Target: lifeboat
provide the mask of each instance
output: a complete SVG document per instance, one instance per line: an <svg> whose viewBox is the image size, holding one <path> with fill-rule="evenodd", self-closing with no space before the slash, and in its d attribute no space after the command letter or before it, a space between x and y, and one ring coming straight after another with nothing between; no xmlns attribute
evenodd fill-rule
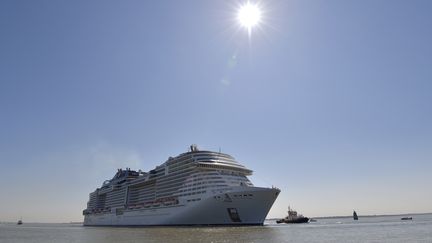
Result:
<svg viewBox="0 0 432 243"><path fill-rule="evenodd" d="M163 205L168 206L173 205L178 203L178 200L174 198L170 197L172 198L166 198L163 203Z"/></svg>
<svg viewBox="0 0 432 243"><path fill-rule="evenodd" d="M150 202L148 202L144 203L144 207L147 208L151 207L153 203L151 200Z"/></svg>
<svg viewBox="0 0 432 243"><path fill-rule="evenodd" d="M154 201L152 205L154 207L159 207L161 204L161 199L157 199L159 200Z"/></svg>

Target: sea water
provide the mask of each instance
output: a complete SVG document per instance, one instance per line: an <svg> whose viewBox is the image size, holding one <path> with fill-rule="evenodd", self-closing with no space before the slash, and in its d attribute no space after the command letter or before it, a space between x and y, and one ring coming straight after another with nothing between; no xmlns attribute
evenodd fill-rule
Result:
<svg viewBox="0 0 432 243"><path fill-rule="evenodd" d="M271 242L275 243L280 242L432 242L432 214L424 214L422 215L413 215L413 220L407 221L402 221L400 216L359 217L359 221L355 221L350 218L321 218L314 222L306 224L276 224L274 220L267 220L264 226L240 227L119 227L84 227L79 224L52 224L26 223L19 225L8 223L0 223L0 243L15 242L39 242L102 242L106 243L123 242Z"/></svg>

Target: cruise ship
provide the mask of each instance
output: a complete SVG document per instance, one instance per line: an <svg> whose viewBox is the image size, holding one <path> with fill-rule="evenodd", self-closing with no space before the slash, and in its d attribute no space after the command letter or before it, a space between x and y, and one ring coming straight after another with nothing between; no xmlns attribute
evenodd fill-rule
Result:
<svg viewBox="0 0 432 243"><path fill-rule="evenodd" d="M175 157L169 157L167 161L148 172L134 171L129 168L119 169L112 179L105 181L101 187L90 193L87 207L83 212L85 226L157 226L180 225L262 225L269 211L281 191L277 188L269 188L255 187L247 177L251 175L253 171L238 163L232 156L220 152L200 151L196 145L191 145L190 150Z"/></svg>

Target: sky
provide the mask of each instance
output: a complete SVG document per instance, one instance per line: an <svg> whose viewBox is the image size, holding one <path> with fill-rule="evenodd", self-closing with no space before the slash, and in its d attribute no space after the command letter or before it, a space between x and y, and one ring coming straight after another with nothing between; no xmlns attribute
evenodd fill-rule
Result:
<svg viewBox="0 0 432 243"><path fill-rule="evenodd" d="M361 215L432 212L432 60L432 2L428 0L366 0L362 1L318 0L260 1L262 21L249 35L236 18L238 7L246 1L47 1L2 0L0 4L0 169L0 221L48 222L82 221L89 193L113 176L117 168L129 167L146 171L187 150L190 144L197 144L200 149L226 152L255 172L249 179L257 186L275 186L283 190L267 217L285 217L288 204L307 216L351 215L353 208Z"/></svg>

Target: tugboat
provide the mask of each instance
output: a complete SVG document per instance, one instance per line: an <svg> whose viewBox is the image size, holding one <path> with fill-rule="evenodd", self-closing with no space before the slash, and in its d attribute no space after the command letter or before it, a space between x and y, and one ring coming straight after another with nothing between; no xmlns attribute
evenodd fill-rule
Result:
<svg viewBox="0 0 432 243"><path fill-rule="evenodd" d="M304 216L300 214L299 216L297 213L297 211L293 210L289 207L288 208L288 216L287 216L284 218L278 220L275 222L279 224L282 223L307 223L309 222L309 218Z"/></svg>
<svg viewBox="0 0 432 243"><path fill-rule="evenodd" d="M22 225L23 223L21 218L19 221L18 219L17 225Z"/></svg>
<svg viewBox="0 0 432 243"><path fill-rule="evenodd" d="M358 216L356 212L357 211L353 211L353 220L358 220Z"/></svg>

